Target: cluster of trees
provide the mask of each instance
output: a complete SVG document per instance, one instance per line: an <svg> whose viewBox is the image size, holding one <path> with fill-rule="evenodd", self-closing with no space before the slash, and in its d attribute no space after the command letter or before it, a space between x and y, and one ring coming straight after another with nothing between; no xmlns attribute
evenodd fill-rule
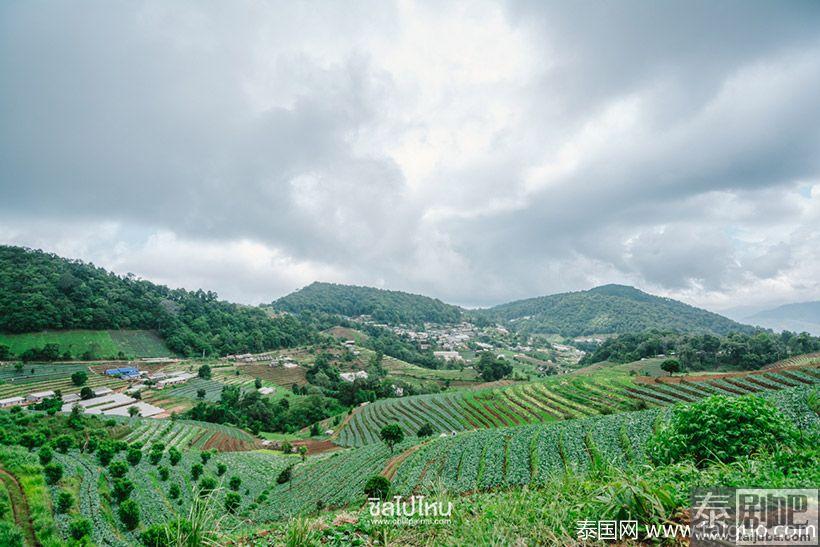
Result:
<svg viewBox="0 0 820 547"><path fill-rule="evenodd" d="M603 361L623 363L664 354L674 354L682 367L688 370L706 370L721 366L727 366L750 370L758 369L765 365L792 356L820 351L820 338L806 333L797 334L786 331L776 334L766 331L760 331L752 334L734 333L721 337L709 334L682 334L654 329L641 333L621 335L607 340L594 351L583 358L580 364L590 364Z"/></svg>
<svg viewBox="0 0 820 547"><path fill-rule="evenodd" d="M271 305L275 308L293 313L300 313L305 311L331 313L349 317L369 315L376 321L388 324L421 324L425 322L442 324L460 322L463 313L459 307L443 303L439 300L415 294L365 287L315 282L307 287L279 299Z"/></svg>
<svg viewBox="0 0 820 547"><path fill-rule="evenodd" d="M202 401L186 413L186 417L195 420L225 424L230 424L249 429L255 434L260 431L293 432L334 415L342 413L345 409L340 406L337 400L317 393L301 397L282 398L276 403L254 391L243 393L238 386L225 386L218 401L211 403Z"/></svg>
<svg viewBox="0 0 820 547"><path fill-rule="evenodd" d="M494 322L515 320L516 329L520 332L537 333L557 333L569 337L600 333L620 333L639 332L652 328L656 328L686 332L708 332L725 336L731 332L752 332L754 328L740 324L720 315L687 305L681 302L648 294L632 287L617 285L606 285L586 291L559 294L518 301L471 313L475 317Z"/></svg>
<svg viewBox="0 0 820 547"><path fill-rule="evenodd" d="M478 361L476 365L476 370L480 375L487 382L499 380L511 374L513 370L512 364L506 360L497 358L492 352L486 351L481 353Z"/></svg>
<svg viewBox="0 0 820 547"><path fill-rule="evenodd" d="M13 333L32 332L48 329L119 329L123 328L150 329L158 331L170 349L182 355L220 355L245 352L257 352L307 343L315 340L316 332L292 316L272 317L260 308L245 307L219 300L213 291L170 289L129 275L122 277L81 261L63 259L55 255L18 247L0 246L0 331Z"/></svg>

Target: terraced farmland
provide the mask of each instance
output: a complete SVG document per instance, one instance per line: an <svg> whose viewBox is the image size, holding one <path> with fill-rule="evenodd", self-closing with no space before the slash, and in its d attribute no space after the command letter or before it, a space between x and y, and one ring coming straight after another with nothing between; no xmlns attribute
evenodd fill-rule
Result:
<svg viewBox="0 0 820 547"><path fill-rule="evenodd" d="M209 401L219 401L222 390L225 386L224 383L213 380L207 380L199 378L195 378L177 387L168 387L161 391L167 391L167 395L171 397L177 397L198 400L197 394L198 390L205 389L205 395L204 400Z"/></svg>
<svg viewBox="0 0 820 547"><path fill-rule="evenodd" d="M698 382L680 381L634 382L627 378L566 377L490 390L465 391L382 400L358 409L339 432L335 442L343 446L360 446L378 441L378 433L384 425L397 422L408 436L413 437L424 423L428 421L436 433L515 426L604 415L643 408L691 402L713 394L737 395L782 389L791 385L820 383L820 373L809 367L797 370L765 372Z"/></svg>
<svg viewBox="0 0 820 547"><path fill-rule="evenodd" d="M124 439L127 443L142 442L147 449L152 442L161 442L169 448L173 446L181 450L193 448L207 450L214 449L218 451L238 451L251 450L257 446L257 441L252 435L240 429L226 425L182 420L163 420L149 419L141 420L133 419L131 423L136 426Z"/></svg>
<svg viewBox="0 0 820 547"><path fill-rule="evenodd" d="M85 351L92 350L100 358L115 358L120 350L128 357L170 357L174 354L167 348L162 340L154 332L145 330L77 330L48 330L34 333L12 334L0 333L0 343L9 346L13 354L18 355L29 348L39 348L49 343L58 344L60 348L60 353L68 352L76 359L80 358Z"/></svg>
<svg viewBox="0 0 820 547"><path fill-rule="evenodd" d="M86 371L89 375L87 385L91 387L111 387L112 389L124 386L125 382L115 378L111 378L94 373L84 364L26 364L21 373L17 373L11 364L0 366L0 381L5 382L0 385L0 398L19 396L24 396L28 393L60 389L64 393L77 392L81 389L73 384L70 378L71 374L79 370Z"/></svg>
<svg viewBox="0 0 820 547"><path fill-rule="evenodd" d="M644 446L656 427L669 413L669 408L654 409L547 424L469 432L435 440L412 452L398 467L393 482L396 492L402 494L422 491L441 482L449 491L460 492L514 485L537 484L549 476L569 468L585 470L597 456L618 464L639 463L645 460ZM820 428L820 419L805 401L811 388L800 387L763 394L804 430Z"/></svg>
<svg viewBox="0 0 820 547"><path fill-rule="evenodd" d="M290 388L293 384L304 385L308 383L305 375L306 369L301 366L292 367L276 366L272 366L257 364L250 364L248 365L238 365L238 369L244 374L253 378L257 377L283 387Z"/></svg>

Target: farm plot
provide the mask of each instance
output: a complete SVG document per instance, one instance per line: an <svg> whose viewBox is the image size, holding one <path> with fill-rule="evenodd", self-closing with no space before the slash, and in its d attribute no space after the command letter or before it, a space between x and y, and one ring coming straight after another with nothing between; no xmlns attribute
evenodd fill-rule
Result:
<svg viewBox="0 0 820 547"><path fill-rule="evenodd" d="M670 412L668 407L545 424L467 432L434 440L411 452L398 466L393 482L396 492L403 495L427 490L440 483L454 493L514 485L537 484L551 475L569 469L586 470L596 457L621 465L643 462L645 458L644 448L658 420L665 420ZM820 418L809 407L806 400L811 388L804 387L768 392L762 394L802 429L817 429L820 425Z"/></svg>
<svg viewBox="0 0 820 547"><path fill-rule="evenodd" d="M13 355L19 355L29 348L40 348L47 344L58 344L61 354L67 352L75 359L81 358L85 352L90 351L99 359L116 358L120 351L129 357L169 357L174 356L155 332L144 330L48 330L34 333L12 334L0 334L0 344L9 346Z"/></svg>
<svg viewBox="0 0 820 547"><path fill-rule="evenodd" d="M170 387L167 395L171 397L176 397L197 400L199 390L205 390L204 400L213 402L219 400L225 384L214 380L207 380L200 378L195 378L177 387Z"/></svg>
<svg viewBox="0 0 820 547"><path fill-rule="evenodd" d="M135 427L122 439L129 443L139 442L143 444L147 451L151 443L158 442L165 444L167 448L176 447L181 450L193 448L208 450L212 449L223 452L252 450L257 444L255 437L242 430L228 425L182 420L130 419L131 424Z"/></svg>
<svg viewBox="0 0 820 547"><path fill-rule="evenodd" d="M123 381L115 378L111 378L91 372L86 365L76 364L26 364L22 372L17 373L12 364L0 366L0 380L5 383L0 384L0 398L19 396L24 396L30 393L52 390L61 390L64 394L78 392L81 388L74 385L70 378L71 374L80 370L88 372L89 376L86 385L93 387L110 387L114 390L127 384Z"/></svg>
<svg viewBox="0 0 820 547"><path fill-rule="evenodd" d="M301 366L292 366L288 367L282 366L272 366L257 364L250 364L246 365L238 365L238 369L244 374L252 378L259 378L270 382L274 384L288 388L295 384L304 385L308 383L305 375L307 370Z"/></svg>

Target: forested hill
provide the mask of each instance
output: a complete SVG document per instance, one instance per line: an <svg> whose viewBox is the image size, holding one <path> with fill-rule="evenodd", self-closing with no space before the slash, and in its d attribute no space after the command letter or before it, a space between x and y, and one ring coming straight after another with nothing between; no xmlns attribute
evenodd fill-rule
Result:
<svg viewBox="0 0 820 547"><path fill-rule="evenodd" d="M397 291L379 289L368 287L315 282L310 285L273 302L272 306L277 309L299 314L304 311L329 313L352 317L369 314L374 320L390 324L453 323L461 320L462 312L460 308L429 297Z"/></svg>
<svg viewBox="0 0 820 547"><path fill-rule="evenodd" d="M493 321L507 322L521 332L542 333L557 333L567 336L575 336L598 333L616 333L639 332L652 328L685 332L709 332L722 335L732 332L753 332L753 327L740 324L720 315L673 300L648 294L633 287L620 285L605 285L585 291L565 293L517 301L473 312L477 317Z"/></svg>
<svg viewBox="0 0 820 547"><path fill-rule="evenodd" d="M39 331L45 329L153 329L158 331L170 349L183 355L224 354L272 349L306 343L313 339L315 332L293 317L270 318L263 310L220 301L214 292L171 289L129 276L122 277L81 261L67 259L40 251L0 245L0 331L14 333Z"/></svg>

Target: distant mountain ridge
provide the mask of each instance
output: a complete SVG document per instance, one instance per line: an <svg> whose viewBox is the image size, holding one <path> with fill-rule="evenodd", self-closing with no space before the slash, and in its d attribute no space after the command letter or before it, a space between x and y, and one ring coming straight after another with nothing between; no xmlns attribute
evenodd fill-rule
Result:
<svg viewBox="0 0 820 547"><path fill-rule="evenodd" d="M761 311L744 319L751 323L775 330L788 330L798 332L808 332L814 335L820 335L820 301L787 304L771 309Z"/></svg>
<svg viewBox="0 0 820 547"><path fill-rule="evenodd" d="M708 332L723 335L733 332L751 332L755 328L734 321L718 314L671 299L652 295L630 286L610 284L583 291L556 294L516 301L473 312L479 317L489 320L508 322L521 332L542 333L556 333L566 336L576 336L592 334L639 332L654 328L690 332Z"/></svg>
<svg viewBox="0 0 820 547"><path fill-rule="evenodd" d="M292 313L311 312L322 312L352 317L369 314L374 320L391 324L436 323L453 323L461 320L463 311L460 307L448 304L436 299L421 295L398 291L380 289L369 287L319 282L315 282L310 285L274 301L271 307Z"/></svg>
<svg viewBox="0 0 820 547"><path fill-rule="evenodd" d="M566 336L594 334L638 332L653 328L689 332L712 333L722 335L732 332L752 332L755 328L734 321L721 315L688 305L678 301L649 294L630 286L610 284L583 291L564 293L538 297L512 302L485 309L466 310L423 295L358 286L316 282L273 302L273 308L294 313L321 312L348 316L370 315L377 321L393 324L404 323L453 323L465 318L507 324L522 332L541 333L556 333Z"/></svg>

